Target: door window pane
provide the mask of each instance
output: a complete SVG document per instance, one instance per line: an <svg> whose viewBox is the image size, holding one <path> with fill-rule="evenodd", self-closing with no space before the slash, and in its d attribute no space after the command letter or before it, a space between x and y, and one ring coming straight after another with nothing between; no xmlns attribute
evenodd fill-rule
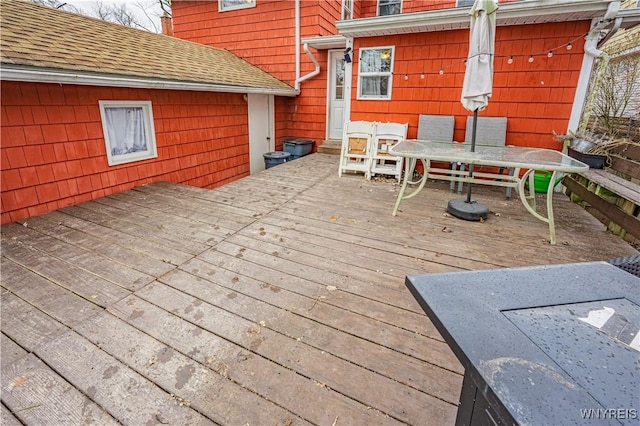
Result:
<svg viewBox="0 0 640 426"><path fill-rule="evenodd" d="M344 96L344 59L337 59L335 63L336 74L335 77L335 100L342 100Z"/></svg>

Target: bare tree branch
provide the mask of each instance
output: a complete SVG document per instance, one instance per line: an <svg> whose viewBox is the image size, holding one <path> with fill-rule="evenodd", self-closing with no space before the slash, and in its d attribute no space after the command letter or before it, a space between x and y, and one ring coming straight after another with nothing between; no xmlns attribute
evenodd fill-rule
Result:
<svg viewBox="0 0 640 426"><path fill-rule="evenodd" d="M65 10L74 12L79 14L79 9L74 6L64 2L60 0L30 0L33 2L41 5L48 6L53 8Z"/></svg>
<svg viewBox="0 0 640 426"><path fill-rule="evenodd" d="M170 17L172 16L171 1L172 0L157 0L159 3L162 10L164 14Z"/></svg>

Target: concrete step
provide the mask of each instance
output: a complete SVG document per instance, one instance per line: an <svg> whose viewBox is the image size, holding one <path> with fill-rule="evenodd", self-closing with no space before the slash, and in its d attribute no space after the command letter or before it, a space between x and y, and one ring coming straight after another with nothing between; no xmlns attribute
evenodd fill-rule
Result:
<svg viewBox="0 0 640 426"><path fill-rule="evenodd" d="M331 140L323 140L321 145L317 147L319 148L316 150L320 153L336 155L340 155L341 145L342 144L341 140L329 139Z"/></svg>

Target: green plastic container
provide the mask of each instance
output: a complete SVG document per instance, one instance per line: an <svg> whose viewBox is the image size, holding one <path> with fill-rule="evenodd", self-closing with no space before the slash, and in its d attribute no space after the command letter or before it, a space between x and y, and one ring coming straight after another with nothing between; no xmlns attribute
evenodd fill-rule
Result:
<svg viewBox="0 0 640 426"><path fill-rule="evenodd" d="M537 193L546 193L552 176L551 172L544 170L534 171L534 191ZM559 183L562 178L560 177L555 181L554 187ZM527 180L524 185L528 188L530 182Z"/></svg>

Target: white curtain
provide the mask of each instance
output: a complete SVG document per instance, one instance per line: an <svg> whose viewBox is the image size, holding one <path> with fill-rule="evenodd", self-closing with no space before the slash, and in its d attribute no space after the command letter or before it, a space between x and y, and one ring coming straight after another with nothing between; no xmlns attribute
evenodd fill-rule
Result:
<svg viewBox="0 0 640 426"><path fill-rule="evenodd" d="M147 150L143 113L142 107L109 107L105 109L106 127L110 149L113 156L126 154L134 152Z"/></svg>
<svg viewBox="0 0 640 426"><path fill-rule="evenodd" d="M364 50L361 50L360 66L361 80L361 94L369 96L378 96L382 95L386 96L388 93L389 76L378 76L366 75L366 73L391 73L391 51L388 49L376 49Z"/></svg>

